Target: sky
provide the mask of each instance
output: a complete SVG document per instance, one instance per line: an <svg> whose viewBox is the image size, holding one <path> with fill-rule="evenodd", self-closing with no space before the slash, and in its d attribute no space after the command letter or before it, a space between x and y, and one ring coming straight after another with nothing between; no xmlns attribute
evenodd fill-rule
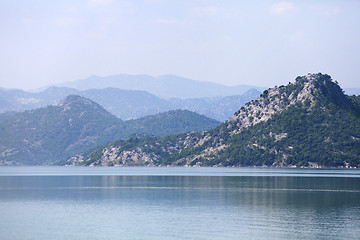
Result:
<svg viewBox="0 0 360 240"><path fill-rule="evenodd" d="M360 88L360 0L311 0L291 1L195 0L0 0L0 87L7 88L34 89L56 83L66 82L86 78L93 75L104 76L119 74L148 74L154 76L171 74L202 81L217 82L228 86L245 84L268 87L285 84L307 73L327 73L343 87L353 87Z"/></svg>

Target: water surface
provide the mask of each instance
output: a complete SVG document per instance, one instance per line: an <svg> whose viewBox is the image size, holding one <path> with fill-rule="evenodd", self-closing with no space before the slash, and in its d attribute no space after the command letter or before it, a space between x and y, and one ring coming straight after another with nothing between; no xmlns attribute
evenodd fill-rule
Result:
<svg viewBox="0 0 360 240"><path fill-rule="evenodd" d="M360 170L290 169L235 168L130 168L36 167L0 167L0 239L357 239L360 234Z"/></svg>

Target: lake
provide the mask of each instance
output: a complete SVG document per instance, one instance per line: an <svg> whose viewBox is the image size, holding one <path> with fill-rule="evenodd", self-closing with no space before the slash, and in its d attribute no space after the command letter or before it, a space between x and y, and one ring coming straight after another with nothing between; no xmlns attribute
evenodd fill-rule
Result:
<svg viewBox="0 0 360 240"><path fill-rule="evenodd" d="M171 167L167 168L125 167L0 167L0 239L163 239L328 239L360 239L360 171L349 169L286 169L264 168L193 168Z"/></svg>

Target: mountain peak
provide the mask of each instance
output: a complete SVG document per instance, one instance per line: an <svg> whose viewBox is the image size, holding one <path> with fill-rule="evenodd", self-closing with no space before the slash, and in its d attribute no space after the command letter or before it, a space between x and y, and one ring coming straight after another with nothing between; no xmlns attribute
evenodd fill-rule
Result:
<svg viewBox="0 0 360 240"><path fill-rule="evenodd" d="M58 106L64 108L63 112L70 110L79 111L83 112L87 109L91 109L93 111L104 114L108 114L111 115L105 109L98 104L89 99L76 95L69 95L64 99L60 102Z"/></svg>
<svg viewBox="0 0 360 240"><path fill-rule="evenodd" d="M96 103L86 98L76 95L70 95L66 97L59 103L59 106L65 106L71 104L79 103L80 104L89 105L96 104Z"/></svg>
<svg viewBox="0 0 360 240"><path fill-rule="evenodd" d="M315 74L309 74L297 77L294 83L290 83L285 86L276 87L266 90L256 99L248 103L237 112L229 121L234 131L231 133L235 134L239 132L242 128L251 126L263 121L267 120L273 115L281 112L291 106L297 104L303 105L306 107L311 108L316 103L331 102L343 107L345 106L350 107L349 102L346 96L343 92L338 83L333 81L329 75L319 73Z"/></svg>
<svg viewBox="0 0 360 240"><path fill-rule="evenodd" d="M327 101L327 102L331 102L343 108L348 109L352 107L352 105L348 98L344 93L344 92L339 85L337 81L333 81L329 75L325 74L317 73L319 74L309 74L305 76L314 86L315 91L317 94L318 100Z"/></svg>

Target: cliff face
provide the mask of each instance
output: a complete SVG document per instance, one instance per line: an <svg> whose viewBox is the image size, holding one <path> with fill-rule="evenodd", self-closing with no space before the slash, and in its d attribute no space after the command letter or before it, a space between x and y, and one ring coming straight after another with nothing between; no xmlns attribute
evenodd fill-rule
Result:
<svg viewBox="0 0 360 240"><path fill-rule="evenodd" d="M156 165L183 165L252 166L256 165L281 166L359 166L360 142L360 124L358 100L345 95L337 83L328 75L318 73L297 77L294 83L265 90L261 96L247 104L238 111L230 119L213 130L199 133L192 133L174 136L170 138L139 140L135 145L128 142L117 143L115 151L111 152L113 157L110 161L106 155L110 148L114 149L115 145L109 145L87 160L85 164L114 165L129 165L124 159L135 156L134 162L145 165L148 163Z"/></svg>

